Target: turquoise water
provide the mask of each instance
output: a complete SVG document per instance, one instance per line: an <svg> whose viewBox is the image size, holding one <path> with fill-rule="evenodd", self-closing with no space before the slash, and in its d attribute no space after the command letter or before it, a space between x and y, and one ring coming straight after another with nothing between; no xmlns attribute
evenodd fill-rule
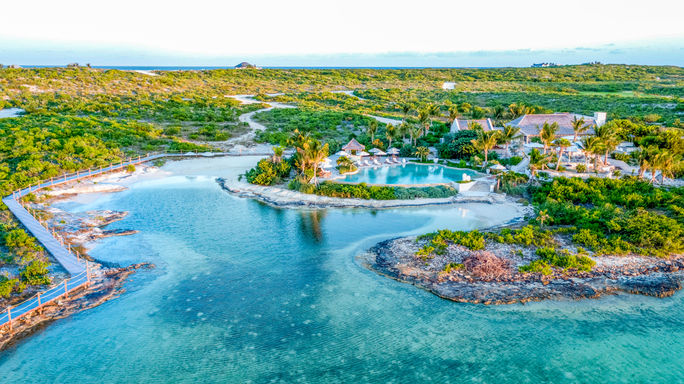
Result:
<svg viewBox="0 0 684 384"><path fill-rule="evenodd" d="M341 180L348 182L374 184L424 184L447 183L461 181L464 173L474 178L477 172L465 169L457 169L445 167L438 165L428 165L408 163L403 165L371 167L363 167L355 174L347 176Z"/></svg>
<svg viewBox="0 0 684 384"><path fill-rule="evenodd" d="M128 210L131 215L112 227L140 229L137 235L102 240L92 253L95 257L120 264L147 261L157 264L156 270L135 273L126 284L127 293L102 305L57 322L0 355L0 376L2 383L168 383L371 382L375 383L456 382L512 383L527 382L681 382L684 375L684 295L663 299L624 295L584 301L535 303L526 305L488 306L450 303L415 287L376 275L364 268L358 254L382 239L439 228L468 229L508 220L512 213L500 206L479 205L388 211L340 210L316 211L280 210L223 193L210 175L235 175L254 159L173 162L164 167L175 174L134 184L129 191L106 195L84 204L64 204L74 211L100 208Z"/></svg>

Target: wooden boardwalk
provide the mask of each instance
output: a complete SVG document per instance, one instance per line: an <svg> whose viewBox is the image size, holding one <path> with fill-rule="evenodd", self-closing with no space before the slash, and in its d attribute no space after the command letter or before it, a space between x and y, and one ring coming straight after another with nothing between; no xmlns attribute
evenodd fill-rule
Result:
<svg viewBox="0 0 684 384"><path fill-rule="evenodd" d="M8 324L11 332L13 322L51 302L52 302L74 290L90 284L91 280L88 264L72 253L39 222L20 202L21 198L33 192L49 187L55 186L122 169L130 165L134 165L166 157L203 157L207 158L222 156L266 156L270 154L262 153L232 153L228 152L198 153L187 152L189 153L164 153L154 154L144 157L133 158L105 167L96 168L65 175L44 182L15 192L11 195L5 197L1 200L13 214L71 276L71 277L43 292L38 293L29 299L13 307L8 307L4 313L0 313L0 327Z"/></svg>
<svg viewBox="0 0 684 384"><path fill-rule="evenodd" d="M122 169L130 165L134 165L168 157L207 157L232 156L263 156L268 154L254 153L243 153L217 152L197 153L189 152L187 153L164 153L154 154L143 157L131 158L127 161L123 161L106 167L91 169L61 176L18 191L2 199L3 202L13 214L67 272L73 276L85 272L85 264L56 239L48 230L21 205L19 199L31 193L48 187L52 187Z"/></svg>
<svg viewBox="0 0 684 384"><path fill-rule="evenodd" d="M26 228L60 264L69 274L74 275L81 273L85 270L85 264L80 262L76 256L72 254L44 227L15 199L10 196L3 199L3 203L7 206L14 215Z"/></svg>

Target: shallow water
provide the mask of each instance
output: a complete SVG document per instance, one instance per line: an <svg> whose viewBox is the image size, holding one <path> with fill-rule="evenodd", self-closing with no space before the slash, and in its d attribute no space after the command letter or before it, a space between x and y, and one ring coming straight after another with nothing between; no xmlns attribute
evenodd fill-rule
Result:
<svg viewBox="0 0 684 384"><path fill-rule="evenodd" d="M363 167L356 173L345 177L342 181L359 183L363 182L369 184L429 184L457 182L463 180L464 174L474 177L478 172L465 169L457 169L435 165L415 164L409 163L404 165L369 167Z"/></svg>
<svg viewBox="0 0 684 384"><path fill-rule="evenodd" d="M178 161L164 166L173 176L137 182L128 191L106 195L84 204L62 204L72 210L118 209L131 211L129 217L111 227L140 229L138 235L105 239L92 252L96 258L125 264L150 260L158 269L133 274L122 297L58 322L0 355L1 382L59 383L210 382L465 382L680 382L684 376L684 295L663 299L625 295L575 302L550 302L503 306L487 306L451 303L407 284L384 278L364 268L358 254L382 239L439 228L470 229L508 220L513 211L482 205L380 211L350 210L304 211L275 209L253 201L233 197L219 189L212 176L234 176L255 158Z"/></svg>

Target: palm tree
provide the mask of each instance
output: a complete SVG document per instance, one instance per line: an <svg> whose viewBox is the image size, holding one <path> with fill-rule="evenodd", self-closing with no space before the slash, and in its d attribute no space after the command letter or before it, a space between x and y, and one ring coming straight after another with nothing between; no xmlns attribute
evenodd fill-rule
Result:
<svg viewBox="0 0 684 384"><path fill-rule="evenodd" d="M431 123L429 111L426 109L422 109L424 110L420 110L418 114L418 118L419 122L424 128L423 134L426 136L430 128Z"/></svg>
<svg viewBox="0 0 684 384"><path fill-rule="evenodd" d="M350 171L354 169L354 165L353 161L349 158L345 156L340 156L337 160L336 162L340 170L344 169Z"/></svg>
<svg viewBox="0 0 684 384"><path fill-rule="evenodd" d="M550 156L548 154L544 154L540 153L538 149L534 148L530 153L529 168L531 173L533 177L536 176L537 172L544 169L547 165L550 160Z"/></svg>
<svg viewBox="0 0 684 384"><path fill-rule="evenodd" d="M476 149L484 152L485 161L484 165L486 165L488 161L488 152L493 149L496 145L499 139L500 132L495 130L491 131L478 131L478 138L471 141L473 145Z"/></svg>
<svg viewBox="0 0 684 384"><path fill-rule="evenodd" d="M594 155L594 170L597 171L598 167L598 160L600 155L603 154L604 149L604 145L601 139L595 136L588 136L583 138L581 142L586 155L587 154L591 154ZM586 159L589 157L585 155Z"/></svg>
<svg viewBox="0 0 684 384"><path fill-rule="evenodd" d="M595 127L595 136L601 140L603 144L604 150L604 164L607 165L608 154L615 149L620 142L615 130L609 125L604 125L600 127Z"/></svg>
<svg viewBox="0 0 684 384"><path fill-rule="evenodd" d="M439 106L434 104L429 104L427 107L428 113L430 117L430 126L432 126L433 120L432 118L441 116L441 110Z"/></svg>
<svg viewBox="0 0 684 384"><path fill-rule="evenodd" d="M558 155L558 159L556 162L556 171L558 171L560 166L561 161L563 152L567 147L571 146L571 143L566 139L560 138L562 139L557 139L554 143L559 149Z"/></svg>
<svg viewBox="0 0 684 384"><path fill-rule="evenodd" d="M652 168L655 163L654 160L655 155L658 153L658 147L654 146L650 146L645 148L641 148L638 153L637 157L639 164L639 170L638 175L639 179L643 179L645 172ZM652 171L655 173L655 170Z"/></svg>
<svg viewBox="0 0 684 384"><path fill-rule="evenodd" d="M664 150L664 153L658 161L659 168L661 172L661 184L664 184L665 178L666 177L674 178L677 171L682 168L683 163L681 155L675 155L671 152L667 151L666 153Z"/></svg>
<svg viewBox="0 0 684 384"><path fill-rule="evenodd" d="M449 108L449 124L452 125L454 121L458 118L459 114L457 106L453 106Z"/></svg>
<svg viewBox="0 0 684 384"><path fill-rule="evenodd" d="M369 122L369 124L367 128L367 132L371 137L371 144L375 139L375 137L374 137L376 133L378 128L378 124L377 120L373 119Z"/></svg>
<svg viewBox="0 0 684 384"><path fill-rule="evenodd" d="M402 141L404 141L406 136L410 131L410 125L408 122L404 121L402 121L398 128L398 133L402 135Z"/></svg>
<svg viewBox="0 0 684 384"><path fill-rule="evenodd" d="M407 103L406 103L401 106L402 111L404 115L404 120L408 120L408 116L413 109L413 107L411 104Z"/></svg>
<svg viewBox="0 0 684 384"><path fill-rule="evenodd" d="M319 164L329 153L329 144L322 144L319 140L311 139L303 144L301 148L297 148L297 150L302 156L302 170L312 169L314 182L317 184L317 180L316 178Z"/></svg>
<svg viewBox="0 0 684 384"><path fill-rule="evenodd" d="M559 127L556 122L549 124L545 122L542 127L540 134L540 139L544 145L544 154L546 154L548 149L556 138L556 133Z"/></svg>
<svg viewBox="0 0 684 384"><path fill-rule="evenodd" d="M386 138L387 138L389 142L388 147L389 149L392 145L392 141L394 138L396 134L396 129L393 125L388 123L386 127Z"/></svg>
<svg viewBox="0 0 684 384"><path fill-rule="evenodd" d="M501 143L505 146L506 153L510 156L509 147L510 143L515 139L519 138L518 132L519 134L521 128L508 125L504 125L500 135L500 139Z"/></svg>
<svg viewBox="0 0 684 384"><path fill-rule="evenodd" d="M422 132L422 128L421 127L414 124L412 124L409 128L409 134L412 142L414 146L417 144L417 139L421 136Z"/></svg>
<svg viewBox="0 0 684 384"><path fill-rule="evenodd" d="M413 154L421 159L421 161L425 162L430 154L430 152L428 148L424 146L420 146L422 147L417 147L415 152Z"/></svg>
<svg viewBox="0 0 684 384"><path fill-rule="evenodd" d="M493 114L495 120L500 120L504 118L506 110L504 106L502 105L497 105L494 107Z"/></svg>
<svg viewBox="0 0 684 384"><path fill-rule="evenodd" d="M575 116L572 121L572 128L573 126L574 135L573 142L576 142L579 134L587 131L589 127L585 125L585 123L584 118L577 119L577 116Z"/></svg>

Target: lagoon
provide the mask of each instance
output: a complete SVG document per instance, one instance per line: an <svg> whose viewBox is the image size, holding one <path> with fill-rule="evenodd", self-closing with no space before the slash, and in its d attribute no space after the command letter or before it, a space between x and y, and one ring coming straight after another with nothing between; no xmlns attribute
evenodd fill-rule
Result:
<svg viewBox="0 0 684 384"><path fill-rule="evenodd" d="M513 214L502 205L473 204L431 208L392 210L287 210L232 196L220 189L213 177L235 177L257 161L254 157L169 162L163 168L169 175L137 181L125 192L93 196L60 205L70 210L111 209L131 211L127 218L111 227L139 229L138 235L102 239L91 253L96 258L124 265L146 261L157 264L153 271L139 271L126 284L127 293L98 307L58 321L0 355L0 376L3 382L194 383L244 382L363 382L375 383L452 382L678 382L684 375L684 294L663 299L626 295L574 302L546 302L523 305L487 306L448 302L418 288L377 275L363 266L362 252L381 240L443 228L467 230L503 223Z"/></svg>
<svg viewBox="0 0 684 384"><path fill-rule="evenodd" d="M424 164L409 163L401 165L370 167L361 167L357 173L346 176L341 180L345 182L375 184L400 185L431 184L447 184L463 180L463 174L469 175L471 178L475 178L478 173L472 170L464 169L459 169L432 164Z"/></svg>

